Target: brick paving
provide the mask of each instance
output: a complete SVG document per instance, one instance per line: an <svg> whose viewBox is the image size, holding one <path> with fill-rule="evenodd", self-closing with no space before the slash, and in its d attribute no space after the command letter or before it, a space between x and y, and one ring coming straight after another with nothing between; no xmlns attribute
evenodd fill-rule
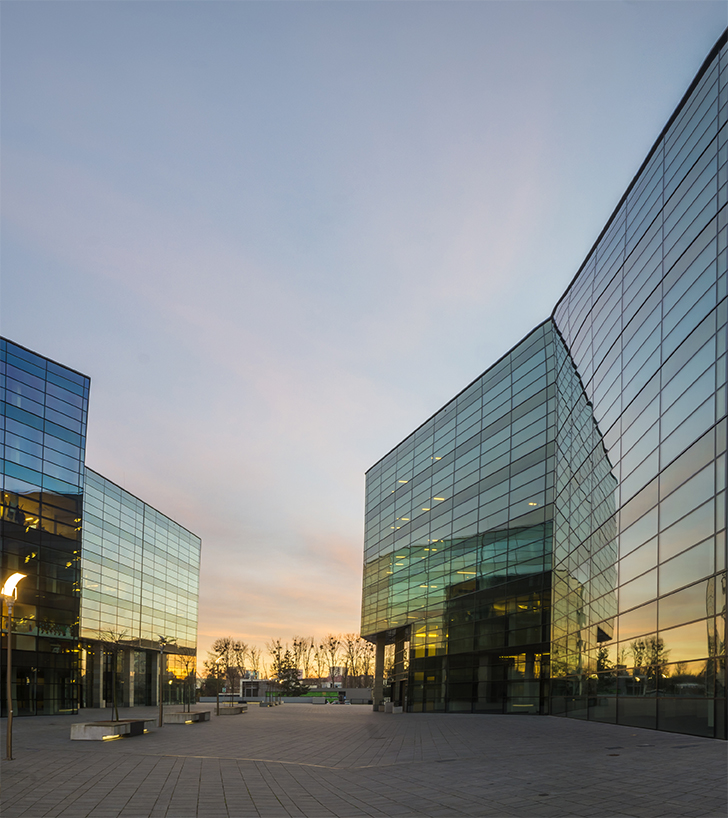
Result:
<svg viewBox="0 0 728 818"><path fill-rule="evenodd" d="M499 818L503 817L658 818L724 818L728 813L728 743L683 735L550 717L375 713L367 706L318 706L289 704L274 708L251 706L247 715L218 717L201 724L164 726L145 735L106 742L69 741L71 723L106 719L110 711L85 711L79 716L18 718L14 720L14 761L2 763L2 818L275 818L294 815L304 818ZM123 709L121 718L154 716L154 707Z"/></svg>

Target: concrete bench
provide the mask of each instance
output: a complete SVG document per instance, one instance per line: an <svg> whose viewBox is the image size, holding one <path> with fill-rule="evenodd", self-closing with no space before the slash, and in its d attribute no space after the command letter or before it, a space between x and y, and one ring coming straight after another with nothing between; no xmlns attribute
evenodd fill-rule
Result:
<svg viewBox="0 0 728 818"><path fill-rule="evenodd" d="M220 706L219 711L219 715L235 715L247 712L247 704L242 704L238 705L228 705Z"/></svg>
<svg viewBox="0 0 728 818"><path fill-rule="evenodd" d="M76 723L71 726L71 740L89 740L96 741L109 740L129 736L143 735L147 730L155 725L156 719L127 719L116 721L103 721L88 723Z"/></svg>
<svg viewBox="0 0 728 818"><path fill-rule="evenodd" d="M186 724L210 721L211 711L206 711L182 712L165 712L164 719L164 724Z"/></svg>

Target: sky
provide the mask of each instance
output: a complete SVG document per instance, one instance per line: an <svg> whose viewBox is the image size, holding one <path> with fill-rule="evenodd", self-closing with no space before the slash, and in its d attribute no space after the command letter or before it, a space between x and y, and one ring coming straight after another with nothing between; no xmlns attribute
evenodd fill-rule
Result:
<svg viewBox="0 0 728 818"><path fill-rule="evenodd" d="M359 631L365 471L550 314L728 20L725 2L174 2L5 2L0 8L2 180L0 323L3 336L92 377L86 463L199 535L203 539L198 644L202 657L215 638L229 635L262 648L271 639Z"/></svg>

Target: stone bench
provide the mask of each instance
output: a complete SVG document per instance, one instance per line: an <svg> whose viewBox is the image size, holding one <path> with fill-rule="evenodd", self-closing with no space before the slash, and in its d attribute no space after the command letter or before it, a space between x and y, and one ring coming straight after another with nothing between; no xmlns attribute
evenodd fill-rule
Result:
<svg viewBox="0 0 728 818"><path fill-rule="evenodd" d="M71 726L71 740L89 740L96 741L109 740L129 736L143 735L147 730L155 725L156 719L126 719L117 721L103 721L88 723L76 723Z"/></svg>
<svg viewBox="0 0 728 818"><path fill-rule="evenodd" d="M235 715L247 712L247 704L241 704L237 705L228 705L220 706L219 711L219 715Z"/></svg>
<svg viewBox="0 0 728 818"><path fill-rule="evenodd" d="M164 712L164 724L186 724L210 721L211 711L207 710L205 711L181 712Z"/></svg>

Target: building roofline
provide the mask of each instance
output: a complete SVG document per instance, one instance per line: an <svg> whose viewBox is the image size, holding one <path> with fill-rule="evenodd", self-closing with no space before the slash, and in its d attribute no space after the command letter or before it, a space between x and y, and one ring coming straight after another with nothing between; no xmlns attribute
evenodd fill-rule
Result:
<svg viewBox="0 0 728 818"><path fill-rule="evenodd" d="M56 360L16 342L4 336L0 336L0 340L19 348L29 353L52 363L59 367L70 371L89 381L91 380L90 376L82 372Z"/></svg>
<svg viewBox="0 0 728 818"><path fill-rule="evenodd" d="M726 28L709 53L654 143L652 147L611 214L608 220L587 254L584 260L558 300L548 318L537 325L520 340L444 405L430 416L402 440L376 461L365 471L365 475L387 457L404 442L454 401L484 375L498 364L532 333L550 321L556 325L556 311L569 293L570 290L592 256L596 248L613 223L621 208L673 123L685 106L689 98L728 39L728 28Z"/></svg>
<svg viewBox="0 0 728 818"><path fill-rule="evenodd" d="M485 375L499 364L515 350L525 339L548 323L554 323L552 316L550 316L535 326L485 370L478 375L453 397L448 402L443 405L418 426L401 441L390 449L386 454L381 457L366 470L365 474L372 470L375 466L391 454L396 449L409 438L452 403Z"/></svg>
<svg viewBox="0 0 728 818"><path fill-rule="evenodd" d="M564 300L589 261L597 247L615 220L620 210L661 143L673 123L684 108L689 98L721 50L728 40L728 28L726 28L711 50L665 125L619 201L615 207L604 227L586 255L584 260L558 300L551 313L551 317L555 322L556 311Z"/></svg>
<svg viewBox="0 0 728 818"><path fill-rule="evenodd" d="M144 505L172 522L180 528L198 539L201 544L202 538L169 516L120 485L114 481L108 478L84 464L84 474L90 472L119 489L121 491L129 495Z"/></svg>

